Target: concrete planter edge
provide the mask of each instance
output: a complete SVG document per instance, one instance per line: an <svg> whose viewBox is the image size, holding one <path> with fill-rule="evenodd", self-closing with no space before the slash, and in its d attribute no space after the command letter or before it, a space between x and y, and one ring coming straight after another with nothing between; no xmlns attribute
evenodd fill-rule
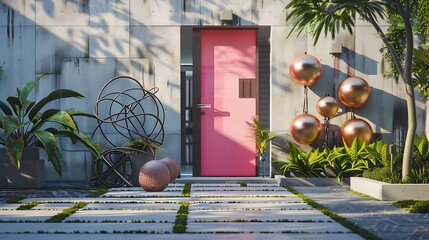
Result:
<svg viewBox="0 0 429 240"><path fill-rule="evenodd" d="M414 200L429 200L429 184L394 184L382 182L366 178L360 177L352 177L350 181L350 189L357 192L364 194L383 201L392 201L413 199Z"/></svg>
<svg viewBox="0 0 429 240"><path fill-rule="evenodd" d="M6 153L5 148L0 148L0 188L41 188L45 186L45 171L44 169L45 161L40 159L39 152L39 148L29 148L25 149L23 155L23 159L21 163L21 168L18 170L12 163Z"/></svg>

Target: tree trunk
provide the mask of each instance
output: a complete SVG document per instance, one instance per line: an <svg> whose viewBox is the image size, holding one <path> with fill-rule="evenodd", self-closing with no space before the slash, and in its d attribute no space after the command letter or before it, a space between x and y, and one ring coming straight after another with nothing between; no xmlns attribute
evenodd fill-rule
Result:
<svg viewBox="0 0 429 240"><path fill-rule="evenodd" d="M402 167L402 179L407 180L410 176L412 165L412 157L414 145L414 139L416 132L416 110L414 94L414 90L412 84L411 85L405 81L406 83L406 90L407 94L406 99L407 105L408 125L405 143L404 145L404 149Z"/></svg>

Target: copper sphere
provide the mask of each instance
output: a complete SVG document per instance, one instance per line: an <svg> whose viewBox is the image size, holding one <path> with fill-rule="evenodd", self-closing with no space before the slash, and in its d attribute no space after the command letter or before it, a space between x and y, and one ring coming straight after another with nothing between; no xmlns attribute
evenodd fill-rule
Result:
<svg viewBox="0 0 429 240"><path fill-rule="evenodd" d="M292 136L293 139L297 142L303 144L310 144L316 140L319 136L321 132L321 124L320 122L314 115L305 113L299 115L294 118L290 126L290 132Z"/></svg>
<svg viewBox="0 0 429 240"><path fill-rule="evenodd" d="M309 54L303 54L293 59L290 65L289 71L290 77L291 75L292 80L301 85L311 85L315 83L320 77L322 73L322 66L319 60L315 57Z"/></svg>
<svg viewBox="0 0 429 240"><path fill-rule="evenodd" d="M354 76L347 78L341 82L338 88L338 95L340 100L345 106L352 107L359 107L366 103L369 98L370 94L370 87L368 83L364 79L359 77Z"/></svg>
<svg viewBox="0 0 429 240"><path fill-rule="evenodd" d="M368 144L371 142L373 133L371 127L365 120L361 119L354 118L347 121L342 125L341 130L341 135L347 145L350 146L355 138L357 138L359 142L359 143L363 143Z"/></svg>
<svg viewBox="0 0 429 240"><path fill-rule="evenodd" d="M170 182L170 173L167 166L163 162L156 160L151 160L142 166L139 173L139 184L145 191L150 192L156 192L163 191L167 187Z"/></svg>
<svg viewBox="0 0 429 240"><path fill-rule="evenodd" d="M174 159L170 157L168 157L158 160L160 161L166 165L169 170L170 176L170 182L173 182L177 177L179 172L179 168L178 165Z"/></svg>
<svg viewBox="0 0 429 240"><path fill-rule="evenodd" d="M325 96L325 97L320 98L316 104L316 108L318 113L324 117L329 117L334 116L337 112L339 107L337 102L334 97L329 96Z"/></svg>

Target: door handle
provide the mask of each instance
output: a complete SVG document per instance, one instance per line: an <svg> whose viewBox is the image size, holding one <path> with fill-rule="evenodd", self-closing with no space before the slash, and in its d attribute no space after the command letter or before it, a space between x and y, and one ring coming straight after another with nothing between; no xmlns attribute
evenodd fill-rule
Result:
<svg viewBox="0 0 429 240"><path fill-rule="evenodd" d="M201 108L199 109L206 108L211 108L211 104L197 104L197 108Z"/></svg>

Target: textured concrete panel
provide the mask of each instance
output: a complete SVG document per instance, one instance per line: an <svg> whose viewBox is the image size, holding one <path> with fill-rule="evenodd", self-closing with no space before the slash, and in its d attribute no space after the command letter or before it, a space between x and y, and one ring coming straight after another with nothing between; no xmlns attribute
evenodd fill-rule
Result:
<svg viewBox="0 0 429 240"><path fill-rule="evenodd" d="M8 210L0 210L0 222L16 222L20 221L25 222L44 222L44 221L49 219L53 216L61 212L61 210L57 209L55 210L18 210L14 211ZM3 224L0 225L3 227Z"/></svg>
<svg viewBox="0 0 429 240"><path fill-rule="evenodd" d="M182 1L173 0L157 1L136 0L132 0L130 3L130 24L131 26L170 25L168 26L180 25L182 4Z"/></svg>
<svg viewBox="0 0 429 240"><path fill-rule="evenodd" d="M308 210L313 208L305 203L283 203L267 202L262 203L219 203L215 204L211 203L194 203L190 205L189 209L190 211L195 210L216 210L214 209L223 210L233 210L231 209L238 210L275 210L279 211L286 210Z"/></svg>
<svg viewBox="0 0 429 240"><path fill-rule="evenodd" d="M129 4L130 0L119 0L121 1L113 0L109 0L105 1L99 0L92 0L90 6L90 26L98 27L105 26L129 26L129 16L130 18L129 9Z"/></svg>
<svg viewBox="0 0 429 240"><path fill-rule="evenodd" d="M131 210L125 209L123 210L81 210L66 218L65 221L69 221L74 222L74 221L97 222L121 222L134 223L138 222L155 223L165 222L174 223L177 211L171 210Z"/></svg>
<svg viewBox="0 0 429 240"><path fill-rule="evenodd" d="M126 197L180 197L182 192L177 190L173 191L163 190L165 191L157 192L149 192L141 191L137 192L133 191L110 192L103 195L103 197L117 197L121 198Z"/></svg>
<svg viewBox="0 0 429 240"><path fill-rule="evenodd" d="M297 233L304 234L308 233L317 234L326 234L325 237L331 239L329 234L334 233L350 233L350 231L341 225L337 223L274 223L270 222L270 223L202 223L189 223L187 226L187 232L196 233L212 233L221 232L226 233L230 232L235 233L289 233ZM344 239L349 239L348 235L344 235Z"/></svg>
<svg viewBox="0 0 429 240"><path fill-rule="evenodd" d="M89 26L89 10L91 4L98 4L99 1L92 1L70 0L65 1L37 1L31 5L36 10L36 24L43 26L79 26L83 27L85 26Z"/></svg>
<svg viewBox="0 0 429 240"><path fill-rule="evenodd" d="M175 210L177 211L179 209L180 205L176 204L164 203L166 204L156 203L112 203L108 204L98 203L91 203L87 205L81 210L121 210L125 209L134 210Z"/></svg>
<svg viewBox="0 0 429 240"><path fill-rule="evenodd" d="M253 10L253 22L259 25L284 26L287 25L286 20L286 15L287 11L285 8L289 1L285 0L266 0L262 1L253 1L256 8Z"/></svg>
<svg viewBox="0 0 429 240"><path fill-rule="evenodd" d="M292 35L290 38L286 38L289 30L288 28L280 27L271 27L271 35L272 49L271 54L272 68L271 72L272 86L272 97L271 101L272 105L271 109L275 109L271 114L272 125L271 126L273 131L287 131L284 133L288 133L290 124L295 115L302 112L302 105L304 94L303 86L298 86L290 79L289 72L289 64L295 57L307 51L307 46L306 39L301 36ZM285 103L290 103L286 105Z"/></svg>
<svg viewBox="0 0 429 240"><path fill-rule="evenodd" d="M23 204L18 203L14 204L16 203L13 204L7 203L1 203L0 206L0 210L16 210L16 208L17 208Z"/></svg>
<svg viewBox="0 0 429 240"><path fill-rule="evenodd" d="M88 57L89 27L48 27L36 27L36 71L40 73L59 73L62 62L65 58L74 57Z"/></svg>
<svg viewBox="0 0 429 240"><path fill-rule="evenodd" d="M226 234L219 233L211 235L191 233L193 234L176 234L172 235L162 234L145 234L144 237L153 240L164 240L167 238L173 238L176 240L199 240L203 239L208 240L237 240L238 235L236 233ZM75 234L61 234L58 233L54 234L0 234L0 238L6 240L25 240L29 239L36 240L57 240L59 237L62 240L76 240L77 238ZM286 234L287 239L302 240L306 240L310 239L315 240L326 240L328 236L330 240L362 240L363 238L356 234L346 234L331 234L327 235L323 234L318 235L316 234ZM285 240L285 235L285 234L264 234L240 234L238 239L253 239L276 240ZM136 240L140 240L142 235L136 234L122 234L117 233L108 235L103 233L102 240L115 240L119 239ZM122 224L123 228L122 228L112 224L110 227L119 229L130 229L129 224ZM85 235L80 239L87 239ZM126 232L126 230L121 231Z"/></svg>
<svg viewBox="0 0 429 240"><path fill-rule="evenodd" d="M188 222L194 222L231 221L260 221L264 222L269 221L277 221L300 222L304 221L325 222L333 222L330 218L317 210L298 210L276 211L262 210L264 211L252 210L219 210L215 209L213 210L196 210L189 212L188 218Z"/></svg>
<svg viewBox="0 0 429 240"><path fill-rule="evenodd" d="M34 27L18 27L14 28L0 27L0 67L2 67L3 73L0 79L0 94L2 101L5 96L16 95L16 88L21 88L24 83L35 79L36 76L35 71L35 61L34 57L35 53L35 31ZM31 93L30 98L34 97L34 93Z"/></svg>
<svg viewBox="0 0 429 240"><path fill-rule="evenodd" d="M92 27L90 32L89 41L89 58L130 58L129 49L129 30L127 26L123 27Z"/></svg>
<svg viewBox="0 0 429 240"><path fill-rule="evenodd" d="M35 233L41 238L30 238L33 239L50 239L50 234L56 237L53 239L58 239L60 234L58 233L66 233L66 238L71 235L72 239L89 239L87 234L104 233L127 233L127 237L121 238L120 239L130 239L130 233L151 233L162 234L159 236L165 237L162 233L171 233L173 223L149 223L145 224L133 223L90 223L92 224L84 223L53 223L45 224L23 223L18 225L15 223L2 223L0 230L1 233L8 233L8 236L13 236L12 240L19 236L9 234L14 233L18 233L26 237L22 239L30 239L28 234L22 234L22 232ZM104 240L108 235L104 234L100 236ZM114 234L114 239L118 239L117 234ZM84 235L79 237L79 233ZM5 240L9 238L1 238Z"/></svg>
<svg viewBox="0 0 429 240"><path fill-rule="evenodd" d="M148 58L152 60L154 64L155 80L155 86L159 88L158 96L165 108L166 119L169 119L168 124L165 125L165 131L168 133L180 133L180 121L170 121L173 119L180 119L180 44L180 27L132 27L130 30L130 41L131 45L130 56L138 58Z"/></svg>
<svg viewBox="0 0 429 240"><path fill-rule="evenodd" d="M0 27L5 26L15 27L16 26L35 26L35 11L33 7L36 1L36 0L19 1L15 0L3 0L0 4Z"/></svg>

